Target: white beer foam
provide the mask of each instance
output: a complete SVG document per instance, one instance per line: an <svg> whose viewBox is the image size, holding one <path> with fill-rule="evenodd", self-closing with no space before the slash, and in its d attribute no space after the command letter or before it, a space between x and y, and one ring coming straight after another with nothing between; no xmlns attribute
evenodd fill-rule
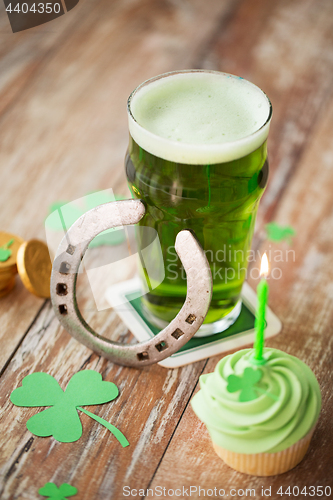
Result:
<svg viewBox="0 0 333 500"><path fill-rule="evenodd" d="M229 161L243 157L256 149L267 139L271 115L271 105L266 95L255 85L239 77L223 73L200 70L167 73L152 79L139 86L129 97L129 129L134 141L147 151L154 155L170 161L191 164L211 164Z"/></svg>

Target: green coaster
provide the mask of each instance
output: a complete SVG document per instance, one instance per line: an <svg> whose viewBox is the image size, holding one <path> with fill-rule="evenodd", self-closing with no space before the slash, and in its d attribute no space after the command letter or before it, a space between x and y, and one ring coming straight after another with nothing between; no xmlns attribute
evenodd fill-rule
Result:
<svg viewBox="0 0 333 500"><path fill-rule="evenodd" d="M178 352L178 353L191 350L203 346L201 345L206 345L242 332L253 330L254 326L255 316L243 302L240 314L235 323L222 332L199 338L192 337ZM131 294L125 295L127 299L140 317L147 325L154 335L157 335L160 331L160 329L150 323L144 316L142 312L141 300L137 296L137 294L133 293Z"/></svg>

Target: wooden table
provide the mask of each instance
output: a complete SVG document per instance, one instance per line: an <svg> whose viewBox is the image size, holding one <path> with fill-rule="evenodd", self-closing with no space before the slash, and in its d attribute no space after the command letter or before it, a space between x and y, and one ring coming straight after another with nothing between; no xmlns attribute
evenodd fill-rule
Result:
<svg viewBox="0 0 333 500"><path fill-rule="evenodd" d="M215 455L206 430L194 414L189 403L198 386L199 375L213 370L220 356L170 371L157 365L140 370L121 367L108 362L80 344L58 325L49 302L30 295L17 278L16 288L0 301L1 437L0 466L0 497L4 499L38 499L38 490L49 480L59 485L66 482L78 488L77 499L121 499L129 489L166 488L166 498L174 498L168 489L195 487L224 489L229 496L244 498L247 489L255 488L257 498L264 498L260 490L271 487L272 499L288 498L288 494L278 495L278 488L332 486L333 434L332 427L333 235L333 4L331 0L150 0L82 0L71 12L41 27L13 34L1 2L0 57L0 109L1 229L28 238L45 238L44 220L52 203L58 200L74 200L93 190L111 188L119 194L129 196L122 163L127 144L126 99L132 89L145 79L167 71L188 68L208 68L241 75L264 89L271 99L274 111L269 146L271 172L268 187L260 205L253 250L287 250L286 243L268 243L263 226L271 220L296 228L294 243L295 258L273 264L282 270L282 277L271 283L270 306L283 322L283 332L266 343L299 357L311 367L320 382L324 406L308 454L300 466L281 476L260 479L234 472ZM83 436L78 442L63 444L52 439L35 437L24 426L37 409L13 407L8 397L26 375L40 370L53 375L64 388L73 374L82 369L94 369L118 386L121 394L113 403L88 408L121 429L131 443L125 450L104 427L83 415ZM133 336L110 309L97 313L91 294L83 286L82 311L98 332L108 331L111 338L129 342ZM153 493L136 491L127 498L150 498ZM255 288L257 281L249 279L250 285ZM104 249L96 253L97 263Z"/></svg>

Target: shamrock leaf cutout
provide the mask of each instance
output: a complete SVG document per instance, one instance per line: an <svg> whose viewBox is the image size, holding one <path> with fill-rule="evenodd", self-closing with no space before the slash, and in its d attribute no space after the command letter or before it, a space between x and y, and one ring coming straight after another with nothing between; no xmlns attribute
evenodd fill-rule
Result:
<svg viewBox="0 0 333 500"><path fill-rule="evenodd" d="M250 367L244 369L243 375L239 376L232 374L228 376L228 380L227 391L231 393L241 391L239 395L239 402L247 402L256 399L258 396L255 389L253 387L259 382L263 375L261 370L256 370Z"/></svg>
<svg viewBox="0 0 333 500"><path fill-rule="evenodd" d="M43 496L47 496L51 500L65 500L69 497L77 494L78 489L64 482L59 488L53 483L50 482L45 484L42 488L39 489L39 494Z"/></svg>
<svg viewBox="0 0 333 500"><path fill-rule="evenodd" d="M272 241L279 242L284 240L288 240L289 246L292 242L292 237L295 236L296 232L291 226L284 226L286 227L280 226L275 222L271 222L271 223L266 224L265 228L267 233L267 237Z"/></svg>
<svg viewBox="0 0 333 500"><path fill-rule="evenodd" d="M22 386L13 391L10 398L12 403L18 406L30 407L49 406L51 407L31 417L26 424L29 431L38 436L42 437L53 436L58 442L75 442L82 436L82 425L77 410L81 411L108 428L115 436L123 447L128 446L128 442L124 435L115 427L105 420L82 408L81 406L101 404L109 402L116 398L119 392L117 386L110 382L102 381L102 377L98 372L91 370L84 370L73 375L67 386L66 391L62 390L57 381L49 374L38 372L29 375L23 379Z"/></svg>
<svg viewBox="0 0 333 500"><path fill-rule="evenodd" d="M49 209L49 214L45 221L46 227L53 230L66 232L79 217L96 206L109 202L123 200L124 196L113 195L107 190L100 191L89 193L79 200L81 204L80 207L77 203L77 200L73 202L59 201L52 204ZM119 245L126 239L124 230L120 228L112 228L104 231L90 242L89 248L105 245Z"/></svg>
<svg viewBox="0 0 333 500"><path fill-rule="evenodd" d="M65 201L57 201L52 204L49 209L49 215L45 221L47 228L55 230L63 230L65 233L72 225L84 212L81 208L72 203Z"/></svg>
<svg viewBox="0 0 333 500"><path fill-rule="evenodd" d="M14 239L9 240L7 243L0 247L0 262L4 262L8 260L11 256L13 251L8 248L14 243Z"/></svg>

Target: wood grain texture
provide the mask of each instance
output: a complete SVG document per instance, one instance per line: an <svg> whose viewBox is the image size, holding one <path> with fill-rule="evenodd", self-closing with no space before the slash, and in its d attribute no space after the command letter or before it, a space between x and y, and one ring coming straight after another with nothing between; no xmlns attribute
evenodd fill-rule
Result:
<svg viewBox="0 0 333 500"><path fill-rule="evenodd" d="M122 485L146 488L162 456L163 452L193 390L204 365L204 361L179 369L167 370L156 365L148 369L138 370L117 366L94 354L64 332L55 318L49 303L47 303L6 370L0 388L1 426L12 437L2 442L0 454L0 472L2 480L1 498L10 498L13 491L18 498L36 498L36 485L42 485L48 481L75 483L81 492L82 498L121 498ZM25 427L26 420L36 413L36 409L14 407L9 399L10 391L19 385L23 377L32 372L41 371L54 375L64 389L73 374L81 369L91 369L99 371L105 380L113 381L119 388L120 395L113 403L88 409L109 421L123 432L131 445L124 450L105 428L83 415L81 419L84 431L81 439L74 443L61 444L50 438L32 437ZM113 339L126 342L128 333L114 313L108 317L108 327ZM95 325L101 329L102 325Z"/></svg>
<svg viewBox="0 0 333 500"><path fill-rule="evenodd" d="M76 23L80 22L82 16L87 15L87 9L83 7L83 3L90 3L91 0L82 1L78 5L74 15L65 15L58 18L47 24L24 31L13 34L9 22L3 1L0 5L0 109L0 115L3 115L20 96L35 78L38 78L39 70L52 59L53 52L57 51L62 42L74 29ZM14 9L15 4L11 5Z"/></svg>
<svg viewBox="0 0 333 500"><path fill-rule="evenodd" d="M323 1L319 10L316 0L304 0L269 2L262 0L251 0L247 2L241 2L226 26L221 26L217 39L213 39L206 53L201 55L200 66L240 75L254 82L268 94L273 106L273 117L269 140L270 180L258 214L258 226L272 218L279 198L297 167L304 148L311 135L314 125L325 113L333 82L333 59L332 55L333 33L333 4L328 0Z"/></svg>
<svg viewBox="0 0 333 500"><path fill-rule="evenodd" d="M204 7L199 0L180 4L164 0L114 1L101 0L83 7L73 21L69 22L76 9L52 22L56 33L33 28L32 33L6 34L6 40L13 40L8 56L10 67L14 68L17 61L16 50L27 50L39 68L24 84L24 90L11 100L11 104L0 120L0 164L1 178L7 189L2 191L0 223L2 231L8 229L26 239L37 238L45 240L44 220L52 203L61 200L72 201L94 190L111 188L116 192L130 197L125 178L123 163L128 140L126 102L129 94L140 82L156 74L190 65L195 52L210 34L219 17L223 15L231 2L221 3L215 0L209 0ZM41 301L22 290L20 297L16 292L6 299L0 301L0 315L6 318L0 329L0 339L5 340L0 359L0 370L15 349L41 306ZM23 79L19 70L8 85L11 89ZM64 33L57 32L58 24L62 19L69 24ZM19 316L14 330L9 319L16 315ZM23 297L27 301L23 312L18 306ZM29 60L24 52L20 60L27 65ZM9 301L15 314L7 310ZM16 36L22 37L22 43L16 41Z"/></svg>
<svg viewBox="0 0 333 500"><path fill-rule="evenodd" d="M111 188L123 195L128 194L122 162L127 145L126 99L132 89L144 80L161 72L192 67L210 68L242 75L263 88L272 100L274 112L269 146L271 177L259 211L254 247L257 252L270 251L272 267L282 269L282 278L271 281L270 305L285 325L281 334L266 343L300 357L314 370L322 389L323 409L307 458L293 471L276 478L260 479L239 474L226 467L213 451L207 432L192 411L189 403L201 372L211 372L219 359L215 358L171 371L155 365L142 371L116 366L92 353L61 329L48 303L32 296L18 283L16 289L0 302L0 367L2 371L0 389L0 499L36 499L38 489L48 481L67 482L79 488L79 499L116 500L123 498L122 489L125 484L138 490L160 486L172 488L195 485L205 488L255 488L259 500L262 486L272 486L272 499L287 498L276 495L278 486L331 485L332 439L332 255L333 127L333 14L332 1L303 0L268 2L264 0L118 0L81 1L81 6L44 27L12 36L1 18L0 79L0 174L4 188L1 193L1 228L28 238L45 238L43 223L52 202L59 200L74 200L93 190ZM125 450L105 428L82 414L83 436L77 443L60 444L52 438L37 438L27 431L24 423L39 410L12 406L8 397L26 375L40 370L52 374L64 389L74 372L86 368L99 371L104 379L117 383L121 395L110 404L87 408L121 429L131 444ZM110 338L124 342L135 341L118 317L110 310L97 312L85 274L79 278L79 302L86 320L97 330ZM269 244L262 226L274 218L278 223L295 227L297 235L286 262L287 244ZM106 249L96 249L91 261L103 261ZM282 251L283 262L273 261L278 251ZM257 281L249 275L250 286L256 287Z"/></svg>
<svg viewBox="0 0 333 500"><path fill-rule="evenodd" d="M199 1L184 4L165 1L146 1L106 2L94 8L53 52L51 60L39 61L39 54L34 54L39 65L38 78L32 78L18 98L12 101L0 124L3 141L0 163L6 182L6 190L2 195L2 224L24 237L43 237L43 220L51 203L56 200L72 200L94 189L111 187L123 194L127 193L123 165L123 159L127 144L126 99L132 89L143 80L157 73L188 65L200 44L209 36L216 23L216 18L223 14L230 2L209 1L204 7ZM204 362L178 370L166 370L157 366L141 371L125 369L108 363L90 352L61 330L47 301L30 329L29 325L41 306L41 301L29 304L30 296L22 290L22 299L32 318L24 316L21 322L14 320L19 307L16 303L7 321L8 330L2 328L1 333L4 343L3 364L17 351L1 378L1 428L14 439L1 439L1 498L36 498L37 489L48 481L76 483L83 498L119 498L122 483L146 487L157 467L169 439L202 370ZM9 401L9 394L29 372L44 371L53 375L65 386L72 374L82 368L96 369L119 386L122 398L117 400L118 405L94 410L120 428L132 444L124 451L104 429L83 415L84 435L78 443L63 445L52 440L32 437L25 427L25 422L36 410L16 409ZM126 341L129 334L114 313L96 314L91 298L84 302L84 281L83 277L82 305L92 326L102 333L107 329L113 337ZM9 328L14 321L16 328L9 333Z"/></svg>
<svg viewBox="0 0 333 500"><path fill-rule="evenodd" d="M223 488L228 492L232 488L255 488L257 498L261 498L261 487L267 488L272 487L272 499L282 498L277 493L279 487L297 486L301 489L305 486L333 486L333 481L330 473L333 456L332 442L333 438L330 410L332 406L333 363L332 292L332 231L333 147L331 139L333 123L333 94L326 81L318 83L318 74L312 75L313 66L308 66L308 58L315 54L313 63L324 72L326 61L332 57L331 50L325 50L325 40L332 34L332 16L327 20L330 31L315 29L313 22L308 33L310 54L303 53L302 61L297 60L296 68L291 68L292 60L272 59L272 66L279 62L277 71L284 75L285 64L290 65L292 86L297 81L295 73L302 68L302 78L297 84L299 94L290 107L282 100L272 104L277 111L274 115L272 136L275 132L282 142L271 141L273 177L261 208L262 222L273 216L280 225L291 225L297 232L292 249L285 243L278 244L267 241L263 230L258 231L255 248L261 256L265 250L271 255L271 265L279 279L270 279L270 305L282 321L284 330L276 337L267 341L268 346L278 348L298 357L308 364L314 372L320 384L323 400L322 412L308 452L303 462L294 470L282 475L271 478L254 478L233 471L220 460L213 450L207 430L188 406L150 487L154 489L158 484L169 489L181 484L188 488L193 484L206 489ZM309 28L313 12L308 4L304 6L299 3L299 10L305 8L307 24L298 26L298 30ZM276 44L276 34L272 33L273 41L266 37L265 43L277 52L282 48ZM213 371L219 359L213 357L206 366L205 373ZM293 140L299 143L289 158L285 148L289 148L291 154ZM289 164L285 177L281 171L283 160ZM249 274L249 283L254 288L258 282ZM296 94L296 90L288 87L284 99L290 98L289 91ZM281 128L293 130L289 140ZM283 18L288 26L292 18L285 12ZM250 270L259 267L259 259L250 266ZM294 43L295 39L285 37L284 43ZM305 98L304 89L308 89L311 93ZM285 32L286 26L280 26L280 31ZM308 43L304 33L300 38ZM331 82L331 70L326 74ZM249 73L256 71L251 64ZM177 469L171 467L173 463L177 463ZM230 30L236 28L231 23ZM242 4L243 9L250 8Z"/></svg>

